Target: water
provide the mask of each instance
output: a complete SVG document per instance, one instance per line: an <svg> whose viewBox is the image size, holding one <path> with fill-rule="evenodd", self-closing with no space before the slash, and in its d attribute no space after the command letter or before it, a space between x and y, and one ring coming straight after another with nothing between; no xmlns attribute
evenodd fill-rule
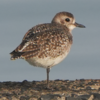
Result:
<svg viewBox="0 0 100 100"><path fill-rule="evenodd" d="M99 46L100 40L100 28L99 30L100 24L100 4L100 0L83 0L85 1L73 0L68 1L66 0L49 0L51 1L43 0L39 1L35 0L15 0L17 1L9 0L0 0L0 81L21 81L25 80L25 79L30 81L35 80L45 80L46 78L46 70L42 68L33 67L23 60L20 60L12 61L11 62L9 53L19 45L24 35L28 30L29 29L34 26L41 23L48 23L51 21L55 14L61 11L67 11L73 13L77 22L86 26L86 28L82 29L81 28L77 28L72 31L73 35L73 44L70 52L66 59L62 62L51 69L50 75L50 79L52 80L57 79L70 79L70 80L83 78L88 79L96 79L100 78L100 71L99 73L100 67L100 44Z"/></svg>

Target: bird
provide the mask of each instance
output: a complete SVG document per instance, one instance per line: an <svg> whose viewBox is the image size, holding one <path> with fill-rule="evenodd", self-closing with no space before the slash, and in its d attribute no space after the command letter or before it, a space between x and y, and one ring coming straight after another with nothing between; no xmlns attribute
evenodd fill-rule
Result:
<svg viewBox="0 0 100 100"><path fill-rule="evenodd" d="M22 59L26 60L27 62L33 66L37 67L41 67L46 69L47 77L47 88L49 88L49 73L51 68L59 63L63 60L65 59L68 54L73 43L73 40L72 31L75 27L84 28L85 28L85 26L76 22L73 14L69 12L63 11L61 12L59 12L55 15L50 23L47 23L39 24L29 29L24 36L19 46L17 46L15 50L14 50L10 53L11 57L11 60Z"/></svg>

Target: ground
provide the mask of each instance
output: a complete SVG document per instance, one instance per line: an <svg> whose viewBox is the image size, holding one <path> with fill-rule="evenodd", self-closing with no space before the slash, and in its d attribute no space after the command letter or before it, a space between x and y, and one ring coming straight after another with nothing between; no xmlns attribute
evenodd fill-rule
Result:
<svg viewBox="0 0 100 100"><path fill-rule="evenodd" d="M46 86L46 81L34 81L30 82L26 80L25 80L22 82L0 82L0 100L100 100L100 80L96 79L95 80L91 79L88 79L84 80L86 79L74 80L62 80L56 79L58 80L51 80L49 83L50 87L49 90Z"/></svg>

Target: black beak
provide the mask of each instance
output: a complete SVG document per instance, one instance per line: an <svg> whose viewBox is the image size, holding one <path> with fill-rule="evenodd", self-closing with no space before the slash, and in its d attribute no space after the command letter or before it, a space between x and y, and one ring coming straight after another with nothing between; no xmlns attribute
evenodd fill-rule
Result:
<svg viewBox="0 0 100 100"><path fill-rule="evenodd" d="M77 27L81 28L85 28L85 26L81 24L79 24L75 22L74 26L75 25Z"/></svg>

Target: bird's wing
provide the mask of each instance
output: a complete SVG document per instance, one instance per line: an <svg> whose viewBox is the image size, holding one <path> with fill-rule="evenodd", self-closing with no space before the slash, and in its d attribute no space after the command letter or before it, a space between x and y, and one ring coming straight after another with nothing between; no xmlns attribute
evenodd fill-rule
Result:
<svg viewBox="0 0 100 100"><path fill-rule="evenodd" d="M42 58L50 56L51 57L55 57L60 55L64 53L65 51L66 50L67 50L69 42L71 43L72 39L72 37L71 37L69 32L65 30L64 30L61 28L55 27L55 29L52 25L48 27L46 25L43 30L39 27L38 27L35 29L34 27L27 32L24 37L21 44L12 52L11 51L12 58L22 58L27 59L33 57L37 57ZM14 56L19 55L16 57Z"/></svg>

